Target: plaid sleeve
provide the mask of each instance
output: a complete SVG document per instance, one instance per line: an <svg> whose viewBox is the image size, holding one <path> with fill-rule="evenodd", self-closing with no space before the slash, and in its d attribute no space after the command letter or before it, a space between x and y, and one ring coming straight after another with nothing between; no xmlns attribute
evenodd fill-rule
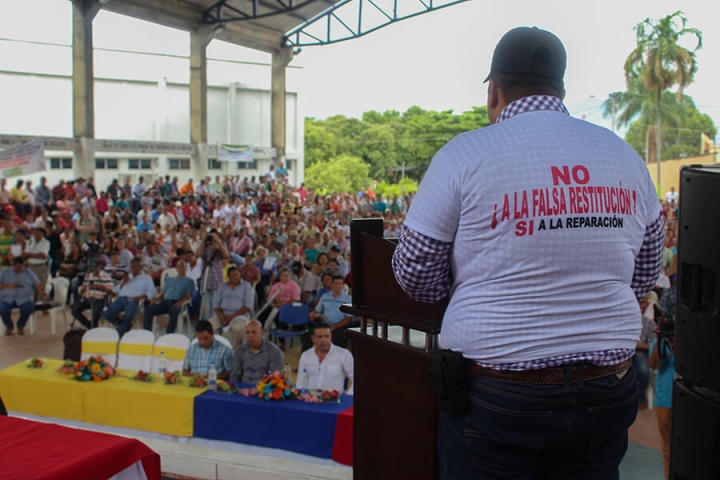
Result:
<svg viewBox="0 0 720 480"><path fill-rule="evenodd" d="M412 298L418 301L431 303L439 301L448 294L451 286L450 269L450 254L452 243L440 241L421 234L403 224L401 228L397 246L392 259L392 267L397 281L404 291Z"/></svg>
<svg viewBox="0 0 720 480"><path fill-rule="evenodd" d="M635 267L631 283L631 286L638 300L642 300L650 291L655 285L661 271L663 250L665 238L664 231L664 220L661 213L655 221L646 227L643 244L638 254L635 259Z"/></svg>

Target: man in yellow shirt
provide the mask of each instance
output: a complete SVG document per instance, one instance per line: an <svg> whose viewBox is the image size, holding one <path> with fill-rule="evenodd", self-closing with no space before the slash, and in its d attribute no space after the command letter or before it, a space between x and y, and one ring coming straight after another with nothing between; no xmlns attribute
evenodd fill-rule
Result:
<svg viewBox="0 0 720 480"><path fill-rule="evenodd" d="M9 192L12 203L15 207L18 214L23 219L27 213L31 213L31 205L30 207L26 191L23 189L24 181L22 180L18 180L15 187L12 187Z"/></svg>

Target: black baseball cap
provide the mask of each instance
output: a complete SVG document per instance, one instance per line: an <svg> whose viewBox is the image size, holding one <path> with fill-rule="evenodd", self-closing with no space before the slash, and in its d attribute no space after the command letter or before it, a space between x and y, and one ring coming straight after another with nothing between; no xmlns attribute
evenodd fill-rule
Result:
<svg viewBox="0 0 720 480"><path fill-rule="evenodd" d="M498 43L494 51L490 73L484 82L488 81L493 73L517 74L544 77L557 82L563 87L563 79L566 66L566 51L560 39L550 32L534 27L518 27L507 32Z"/></svg>

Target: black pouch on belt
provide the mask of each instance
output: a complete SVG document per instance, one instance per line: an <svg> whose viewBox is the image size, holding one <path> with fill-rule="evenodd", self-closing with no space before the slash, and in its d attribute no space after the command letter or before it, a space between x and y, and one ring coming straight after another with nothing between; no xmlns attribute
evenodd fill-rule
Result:
<svg viewBox="0 0 720 480"><path fill-rule="evenodd" d="M461 353L446 349L430 353L429 367L432 386L439 409L454 415L464 415L469 409L469 394L470 370L473 362L465 358Z"/></svg>

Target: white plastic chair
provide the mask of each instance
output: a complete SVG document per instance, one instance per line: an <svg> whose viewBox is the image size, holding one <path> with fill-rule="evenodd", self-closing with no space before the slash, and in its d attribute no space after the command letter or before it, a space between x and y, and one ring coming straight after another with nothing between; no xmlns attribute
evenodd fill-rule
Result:
<svg viewBox="0 0 720 480"><path fill-rule="evenodd" d="M177 269L175 268L166 268L163 272L161 276L160 288L162 291L162 288L165 282L166 278L171 277L177 277Z"/></svg>
<svg viewBox="0 0 720 480"><path fill-rule="evenodd" d="M159 361L161 352L165 352L166 365L167 371L182 370L185 354L191 342L187 336L177 333L173 333L164 335L157 339L153 347L152 361L151 368L151 372L158 373Z"/></svg>
<svg viewBox="0 0 720 480"><path fill-rule="evenodd" d="M143 329L144 325L144 311L146 303L145 298L138 303L138 310L134 318L133 323L135 329Z"/></svg>
<svg viewBox="0 0 720 480"><path fill-rule="evenodd" d="M56 335L56 318L57 312L62 312L64 323L67 330L67 319L65 314L67 293L70 286L68 278L63 277L55 277L49 279L47 286L49 288L51 287L54 291L54 298L61 304L46 311L50 314L51 328L51 334ZM31 331L34 331L34 318L31 324Z"/></svg>
<svg viewBox="0 0 720 480"><path fill-rule="evenodd" d="M192 300L189 300L183 304L183 307L178 317L178 332L188 334L190 333L190 321L189 306ZM163 271L161 278L161 284L160 289L162 292L162 288L167 278L177 277L178 273L176 268L168 268Z"/></svg>
<svg viewBox="0 0 720 480"><path fill-rule="evenodd" d="M228 339L221 335L215 334L214 337L217 340L226 345L232 349L232 345L230 341ZM190 344L194 344L198 343L197 337L190 342Z"/></svg>
<svg viewBox="0 0 720 480"><path fill-rule="evenodd" d="M133 330L124 334L120 341L118 352L118 357L117 368L121 369L150 371L152 362L152 358L153 346L155 342L155 336L152 332L145 330Z"/></svg>
<svg viewBox="0 0 720 480"><path fill-rule="evenodd" d="M117 330L110 328L101 327L89 330L83 335L81 351L81 360L85 360L93 355L101 356L111 365L115 366L117 359L117 352L119 337Z"/></svg>
<svg viewBox="0 0 720 480"><path fill-rule="evenodd" d="M178 333L190 333L190 322L189 307L191 300L184 302L180 313L178 316L178 322L177 329ZM160 291L162 291L163 286L167 278L171 278L177 277L177 268L168 268L163 271L161 278ZM153 331L157 336L159 333L158 324L153 321Z"/></svg>

